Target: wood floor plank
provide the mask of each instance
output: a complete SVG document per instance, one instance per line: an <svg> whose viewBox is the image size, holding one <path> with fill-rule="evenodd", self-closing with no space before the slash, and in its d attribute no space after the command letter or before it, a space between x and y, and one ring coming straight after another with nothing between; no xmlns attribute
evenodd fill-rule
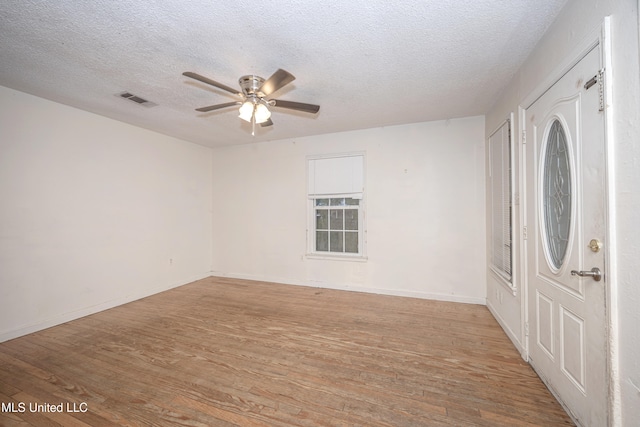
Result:
<svg viewBox="0 0 640 427"><path fill-rule="evenodd" d="M0 401L86 404L86 413L0 413L0 425L247 426L379 426L383 427L430 426L572 425L571 420L520 355L484 306L378 295L213 277L0 344Z"/></svg>

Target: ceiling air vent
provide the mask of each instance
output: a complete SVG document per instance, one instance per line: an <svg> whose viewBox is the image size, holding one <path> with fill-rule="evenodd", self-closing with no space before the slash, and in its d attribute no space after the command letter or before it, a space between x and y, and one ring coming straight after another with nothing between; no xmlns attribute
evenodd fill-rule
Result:
<svg viewBox="0 0 640 427"><path fill-rule="evenodd" d="M115 95L126 99L127 99L140 105L142 105L146 107L152 107L158 105L145 99L135 95L129 92L123 92Z"/></svg>

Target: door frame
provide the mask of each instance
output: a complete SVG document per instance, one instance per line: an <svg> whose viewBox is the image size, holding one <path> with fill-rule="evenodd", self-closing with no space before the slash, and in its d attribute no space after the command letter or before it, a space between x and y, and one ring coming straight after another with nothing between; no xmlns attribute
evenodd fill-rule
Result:
<svg viewBox="0 0 640 427"><path fill-rule="evenodd" d="M603 94L604 111L605 179L604 187L605 195L604 205L605 217L605 238L608 243L604 249L605 267L605 320L606 366L608 390L608 418L611 425L620 425L621 420L620 405L620 388L618 376L618 324L617 290L615 224L615 180L613 122L614 112L612 108L612 74L610 23L610 17L605 17L602 23L587 36L525 99L518 105L519 149L519 190L521 203L519 215L522 228L519 241L521 266L519 276L522 284L521 303L521 331L523 339L523 350L525 358L529 362L530 338L528 331L530 320L528 297L529 288L527 276L528 266L527 246L523 236L528 226L527 214L526 169L528 165L525 152L522 148L527 137L526 110L531 106L570 70L576 65L594 48L599 50L601 64L605 71ZM555 396L563 406L562 396Z"/></svg>

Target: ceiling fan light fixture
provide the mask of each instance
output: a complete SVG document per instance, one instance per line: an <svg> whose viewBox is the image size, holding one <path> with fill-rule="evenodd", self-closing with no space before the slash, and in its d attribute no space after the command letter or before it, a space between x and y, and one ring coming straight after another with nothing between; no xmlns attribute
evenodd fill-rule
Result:
<svg viewBox="0 0 640 427"><path fill-rule="evenodd" d="M255 125L260 124L262 128L272 126L270 107L275 107L315 114L320 110L319 105L283 100L272 99L268 97L296 79L292 74L282 69L278 69L266 80L261 77L253 75L247 75L240 78L239 83L241 92L196 73L189 71L183 73L183 75L219 89L223 90L241 98L241 100L196 108L196 111L205 113L228 107L240 105L238 117L252 125L252 135L255 135Z"/></svg>
<svg viewBox="0 0 640 427"><path fill-rule="evenodd" d="M255 104L254 103L250 101L245 101L241 106L239 110L239 118L248 122L251 122L254 111Z"/></svg>
<svg viewBox="0 0 640 427"><path fill-rule="evenodd" d="M257 104L255 110L255 123L259 124L262 123L266 122L271 117L271 113L265 104Z"/></svg>

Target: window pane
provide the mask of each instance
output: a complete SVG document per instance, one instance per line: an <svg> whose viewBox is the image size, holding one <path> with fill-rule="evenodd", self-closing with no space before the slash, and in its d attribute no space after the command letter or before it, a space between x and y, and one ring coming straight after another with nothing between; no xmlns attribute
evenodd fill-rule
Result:
<svg viewBox="0 0 640 427"><path fill-rule="evenodd" d="M350 253L358 253L358 233L356 232L345 232L345 252Z"/></svg>
<svg viewBox="0 0 640 427"><path fill-rule="evenodd" d="M347 198L344 200L346 201L346 205L359 205L360 200L359 199Z"/></svg>
<svg viewBox="0 0 640 427"><path fill-rule="evenodd" d="M316 234L316 251L328 251L328 231L317 231Z"/></svg>
<svg viewBox="0 0 640 427"><path fill-rule="evenodd" d="M345 204L345 198L331 198L330 201L331 206L344 206Z"/></svg>
<svg viewBox="0 0 640 427"><path fill-rule="evenodd" d="M345 209L344 213L345 219L345 230L358 230L358 210L356 209Z"/></svg>
<svg viewBox="0 0 640 427"><path fill-rule="evenodd" d="M316 199L315 204L315 206L328 206L329 204L329 199Z"/></svg>
<svg viewBox="0 0 640 427"><path fill-rule="evenodd" d="M316 229L321 230L327 230L328 228L328 219L329 211L325 209L317 209L316 212Z"/></svg>
<svg viewBox="0 0 640 427"><path fill-rule="evenodd" d="M343 247L343 232L331 231L330 234L330 252L344 252Z"/></svg>
<svg viewBox="0 0 640 427"><path fill-rule="evenodd" d="M331 209L330 212L330 229L333 230L344 230L344 225L343 210L341 209Z"/></svg>

